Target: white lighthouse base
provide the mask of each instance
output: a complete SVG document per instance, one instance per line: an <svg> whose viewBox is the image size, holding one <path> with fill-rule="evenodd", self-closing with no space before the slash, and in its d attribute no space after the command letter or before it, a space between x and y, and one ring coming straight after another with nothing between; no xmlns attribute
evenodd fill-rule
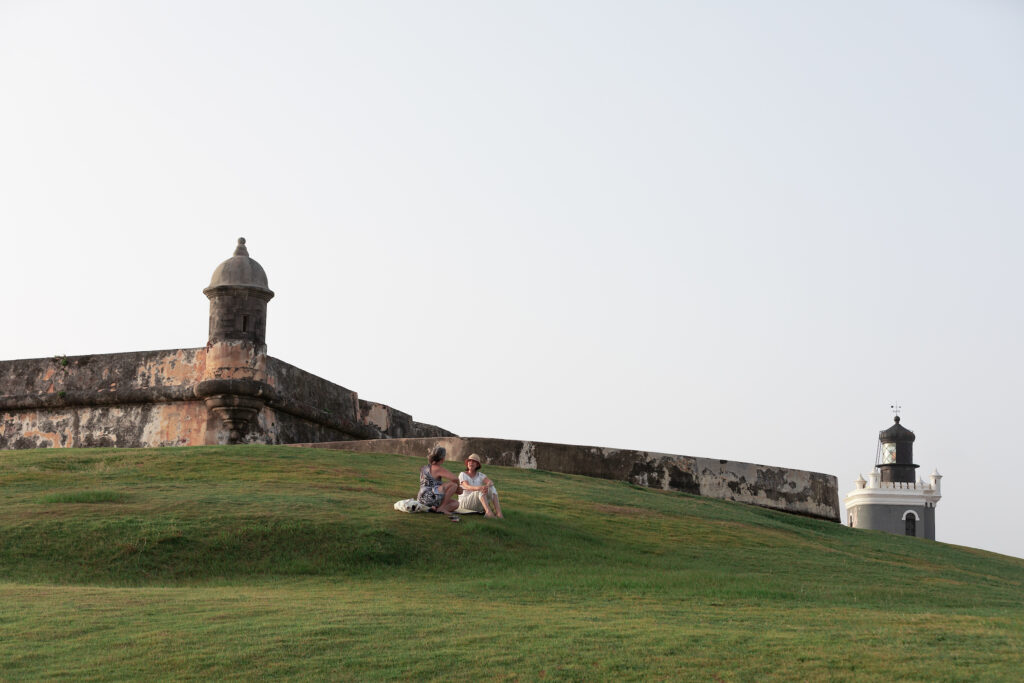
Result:
<svg viewBox="0 0 1024 683"><path fill-rule="evenodd" d="M935 540L935 507L941 496L940 489L941 475L936 471L930 477L929 484L919 480L915 482L880 482L880 473L876 470L869 474L867 481L860 477L856 482L857 488L849 493L844 501L847 512L849 526L856 528L878 530L900 535L906 535Z"/></svg>

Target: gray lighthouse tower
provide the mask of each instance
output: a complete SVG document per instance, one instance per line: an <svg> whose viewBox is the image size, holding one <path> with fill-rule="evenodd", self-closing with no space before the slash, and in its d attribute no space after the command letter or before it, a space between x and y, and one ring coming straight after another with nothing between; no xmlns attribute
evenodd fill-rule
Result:
<svg viewBox="0 0 1024 683"><path fill-rule="evenodd" d="M913 462L913 447L916 435L901 424L897 414L893 425L879 433L879 454L874 468L866 481L860 476L855 482L857 488L849 493L844 502L847 512L849 525L854 528L871 529L935 540L935 506L941 497L940 488L941 476L936 469L930 476L928 484L915 475L918 465Z"/></svg>

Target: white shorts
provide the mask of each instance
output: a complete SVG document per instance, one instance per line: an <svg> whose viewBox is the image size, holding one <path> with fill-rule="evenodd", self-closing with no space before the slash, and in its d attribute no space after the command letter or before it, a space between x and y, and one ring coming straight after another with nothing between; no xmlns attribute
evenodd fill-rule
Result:
<svg viewBox="0 0 1024 683"><path fill-rule="evenodd" d="M487 492L479 491L470 491L460 494L458 498L459 504L459 512L468 512L485 513L484 507L480 497ZM490 489L496 496L497 494L496 487L491 486Z"/></svg>

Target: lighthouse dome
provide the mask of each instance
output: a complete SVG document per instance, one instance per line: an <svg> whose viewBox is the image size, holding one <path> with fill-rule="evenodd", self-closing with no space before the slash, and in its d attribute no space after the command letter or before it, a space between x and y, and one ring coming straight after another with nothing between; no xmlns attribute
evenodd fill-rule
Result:
<svg viewBox="0 0 1024 683"><path fill-rule="evenodd" d="M887 429L879 432L879 441L883 443L912 443L916 438L914 433L900 424L900 418L898 415L894 417L894 424Z"/></svg>

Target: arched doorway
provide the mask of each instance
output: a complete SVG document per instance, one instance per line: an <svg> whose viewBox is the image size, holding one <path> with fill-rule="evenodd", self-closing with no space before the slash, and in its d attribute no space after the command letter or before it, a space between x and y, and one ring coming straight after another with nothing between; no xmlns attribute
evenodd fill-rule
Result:
<svg viewBox="0 0 1024 683"><path fill-rule="evenodd" d="M916 531L917 523L919 518L916 512L909 510L904 513L903 517L905 524L905 535L915 537L917 536Z"/></svg>

